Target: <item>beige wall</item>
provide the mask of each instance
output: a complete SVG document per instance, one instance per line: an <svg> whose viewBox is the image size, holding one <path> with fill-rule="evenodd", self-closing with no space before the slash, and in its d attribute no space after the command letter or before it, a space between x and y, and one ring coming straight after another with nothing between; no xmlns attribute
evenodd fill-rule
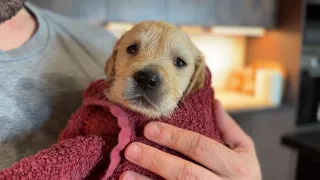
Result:
<svg viewBox="0 0 320 180"><path fill-rule="evenodd" d="M211 69L213 85L218 89L223 88L225 81L226 83L227 74L231 69L240 68L244 66L246 57L246 37L242 37L238 36L237 37L227 36L205 35L190 35L191 40L195 43L198 48L202 51L206 58L207 65Z"/></svg>

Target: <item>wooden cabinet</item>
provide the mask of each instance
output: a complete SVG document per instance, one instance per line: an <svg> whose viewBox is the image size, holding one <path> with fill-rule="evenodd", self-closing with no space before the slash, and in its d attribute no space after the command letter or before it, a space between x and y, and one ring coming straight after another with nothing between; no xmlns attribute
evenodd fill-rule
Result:
<svg viewBox="0 0 320 180"><path fill-rule="evenodd" d="M242 1L236 0L219 0L217 3L218 9L216 18L218 19L217 24L221 25L234 26L261 26L269 28L274 27L275 23L276 15L276 0L240 0Z"/></svg>
<svg viewBox="0 0 320 180"><path fill-rule="evenodd" d="M234 26L254 26L273 27L276 13L276 4L277 0L95 0L91 3L88 3L87 0L28 0L40 6L68 16L74 17L90 21L104 22L105 21L129 22L136 23L145 20L163 20L178 25L192 25L211 26L215 25Z"/></svg>
<svg viewBox="0 0 320 180"><path fill-rule="evenodd" d="M273 27L275 18L276 6L276 0L107 0L108 18L109 21L131 22L138 22L144 20L162 20L179 25L194 25L211 26L215 25L234 26L252 26Z"/></svg>
<svg viewBox="0 0 320 180"><path fill-rule="evenodd" d="M89 3L85 0L28 0L40 6L68 16L74 17L91 21L103 22L106 21L131 22L136 23L145 20L160 20L167 21L174 24L181 25L192 25L211 26L215 25L232 26L260 26L269 28L275 26L276 8L277 0L93 0L93 2ZM315 1L320 1L320 0L312 0Z"/></svg>
<svg viewBox="0 0 320 180"><path fill-rule="evenodd" d="M91 3L86 0L27 0L30 2L36 5L37 6L47 9L56 13L73 18L84 20L94 24L98 24L102 23L106 20L107 14L106 4L106 0L92 0L95 1Z"/></svg>
<svg viewBox="0 0 320 180"><path fill-rule="evenodd" d="M108 14L108 21L132 22L135 23L145 20L162 20L166 21L167 19L167 1L163 0L108 0L107 4Z"/></svg>
<svg viewBox="0 0 320 180"><path fill-rule="evenodd" d="M169 1L168 2L168 21L175 24L182 25L200 25L207 26L216 24L217 21L216 16L218 7L217 6L217 0L171 0Z"/></svg>

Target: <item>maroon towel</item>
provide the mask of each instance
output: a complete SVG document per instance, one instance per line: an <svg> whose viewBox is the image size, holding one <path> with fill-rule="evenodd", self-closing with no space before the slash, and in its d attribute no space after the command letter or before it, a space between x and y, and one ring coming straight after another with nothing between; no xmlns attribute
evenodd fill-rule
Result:
<svg viewBox="0 0 320 180"><path fill-rule="evenodd" d="M58 144L54 145L50 148L39 152L34 156L22 159L21 161L14 164L11 168L7 169L3 169L0 173L0 180L78 180L85 179L88 175L92 169L100 160L102 156L102 148L104 144L103 139L100 137L95 136L89 137L78 136L78 137L64 141L63 141Z"/></svg>
<svg viewBox="0 0 320 180"><path fill-rule="evenodd" d="M132 142L141 142L152 146L164 151L192 161L191 159L169 148L163 147L148 140L143 135L143 128L150 120L141 114L122 107L107 100L104 94L108 86L105 80L98 80L89 86L83 95L83 104L71 117L68 124L59 137L58 144L53 146L50 150L44 150L33 157L27 158L18 163L11 168L0 172L0 179L9 175L14 178L17 174L17 169L23 169L24 174L28 174L28 169L32 169L32 166L21 167L21 163L31 161L37 163L36 172L43 177L38 179L49 179L55 174L61 178L52 178L55 179L84 179L105 179L116 180L124 171L131 170L155 179L164 179L153 173L131 163L124 158L124 150L127 145ZM212 105L213 105L214 94L211 85L211 74L208 67L204 87L189 95L178 104L178 107L170 118L162 118L157 120L163 122L182 128L194 131L221 142L218 130L215 127L215 122ZM76 149L73 157L63 161L64 164L60 165L60 159L65 159L65 155L69 158L70 154L63 154L70 149ZM46 170L46 163L42 160L44 157L48 160L57 163L55 167L50 167L50 170ZM104 141L98 141L98 139L92 139L92 147L81 142L86 142L87 137L95 138L100 137ZM73 141L78 148L63 145L69 141ZM77 143L85 144L80 148ZM60 153L59 148L65 148ZM92 155L92 162L88 159ZM54 151L48 153L47 151Z"/></svg>

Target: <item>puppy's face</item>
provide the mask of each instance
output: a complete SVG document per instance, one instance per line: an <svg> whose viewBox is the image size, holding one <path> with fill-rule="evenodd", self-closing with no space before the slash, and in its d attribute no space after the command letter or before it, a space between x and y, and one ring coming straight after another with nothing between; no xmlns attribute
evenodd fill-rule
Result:
<svg viewBox="0 0 320 180"><path fill-rule="evenodd" d="M162 116L169 116L173 111L182 97L197 89L202 87L204 80L205 63L202 55L186 34L175 27L167 23L155 21L145 21L138 24L120 38L115 47L112 55L107 62L106 67L106 72L107 78L112 84L107 95L110 100L121 104L128 108L138 111L151 118L156 118Z"/></svg>

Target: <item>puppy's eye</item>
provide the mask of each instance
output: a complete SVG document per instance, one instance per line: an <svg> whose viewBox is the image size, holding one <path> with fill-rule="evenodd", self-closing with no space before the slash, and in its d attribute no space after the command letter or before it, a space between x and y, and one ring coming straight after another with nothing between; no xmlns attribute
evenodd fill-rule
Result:
<svg viewBox="0 0 320 180"><path fill-rule="evenodd" d="M178 57L178 59L177 57L174 61L174 65L180 68L186 66L187 65L185 61Z"/></svg>
<svg viewBox="0 0 320 180"><path fill-rule="evenodd" d="M138 45L134 44L127 47L127 53L133 55L137 54L139 50L139 49Z"/></svg>

